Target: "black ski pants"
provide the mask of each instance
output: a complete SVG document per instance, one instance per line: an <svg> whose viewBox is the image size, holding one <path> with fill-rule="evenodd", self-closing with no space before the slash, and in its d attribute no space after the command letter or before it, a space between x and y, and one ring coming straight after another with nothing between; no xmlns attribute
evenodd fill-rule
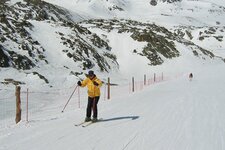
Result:
<svg viewBox="0 0 225 150"><path fill-rule="evenodd" d="M93 109L93 118L97 118L98 116L98 111L97 106L100 96L96 96L98 97L88 97L88 101L86 113L86 117L89 117L90 119L91 115Z"/></svg>

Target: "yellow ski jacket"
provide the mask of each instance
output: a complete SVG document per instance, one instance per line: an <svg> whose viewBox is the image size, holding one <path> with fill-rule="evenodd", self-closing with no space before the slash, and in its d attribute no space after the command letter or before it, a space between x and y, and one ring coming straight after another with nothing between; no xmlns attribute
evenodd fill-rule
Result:
<svg viewBox="0 0 225 150"><path fill-rule="evenodd" d="M91 79L88 77L84 80L81 82L81 87L83 87L87 86L88 90L88 95L89 97L93 97L100 96L100 88L102 85L102 81L95 76L93 79ZM94 85L94 82L98 83L98 86Z"/></svg>

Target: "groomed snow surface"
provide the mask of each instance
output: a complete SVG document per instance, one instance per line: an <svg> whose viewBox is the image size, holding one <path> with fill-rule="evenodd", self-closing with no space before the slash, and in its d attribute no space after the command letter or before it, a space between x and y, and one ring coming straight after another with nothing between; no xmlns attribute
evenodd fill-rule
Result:
<svg viewBox="0 0 225 150"><path fill-rule="evenodd" d="M85 106L78 109L68 107L63 114L61 111L68 97L60 103L60 107L51 107L51 112L39 112L41 119L34 119L27 123L23 121L16 125L8 126L4 128L0 129L0 150L93 150L172 150L225 150L225 97L224 92L225 78L224 65L203 66L194 73L193 81L189 81L188 74L146 87L141 91L123 96L114 97L110 100L104 101L102 96L99 105L99 118L103 119L102 121L91 125L85 128L81 127L76 127L73 125L84 120L85 114Z"/></svg>

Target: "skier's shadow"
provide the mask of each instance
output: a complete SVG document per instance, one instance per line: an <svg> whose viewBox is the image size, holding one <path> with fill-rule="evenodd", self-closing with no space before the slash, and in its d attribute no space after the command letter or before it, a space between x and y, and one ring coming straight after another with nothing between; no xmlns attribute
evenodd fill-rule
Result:
<svg viewBox="0 0 225 150"><path fill-rule="evenodd" d="M128 119L135 120L139 118L139 116L125 116L123 117L117 117L106 119L102 119L99 121L104 122L113 121L126 119L130 120Z"/></svg>

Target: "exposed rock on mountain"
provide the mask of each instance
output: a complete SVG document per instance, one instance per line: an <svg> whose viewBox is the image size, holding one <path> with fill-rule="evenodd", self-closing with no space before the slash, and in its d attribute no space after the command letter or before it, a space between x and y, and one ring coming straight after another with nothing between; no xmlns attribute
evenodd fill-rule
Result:
<svg viewBox="0 0 225 150"><path fill-rule="evenodd" d="M24 0L13 5L9 5L6 0L5 2L1 1L0 6L0 10L1 14L0 19L0 29L1 35L0 39L1 43L0 47L1 59L1 67L12 67L25 70L30 69L40 64L48 64L48 59L46 55L47 50L42 46L39 41L34 40L30 32L33 30L33 26L30 20L43 21L48 21L58 25L71 28L71 35L65 35L62 33L58 33L61 38L63 45L69 49L67 50L62 50L69 56L67 57L73 58L74 62L81 61L83 65L79 66L84 70L93 68L96 64L102 71L107 71L111 68L107 61L112 61L114 65L118 65L116 61L116 56L110 53L110 46L103 40L96 35L92 33L86 29L76 24L71 18L72 18L69 12L64 9L45 2L40 0ZM106 57L107 59L103 58Z"/></svg>
<svg viewBox="0 0 225 150"><path fill-rule="evenodd" d="M183 0L151 0L150 3L152 6L156 6L158 3L159 2L165 2L163 3L167 2L168 3L181 2Z"/></svg>
<svg viewBox="0 0 225 150"><path fill-rule="evenodd" d="M148 58L149 60L149 65L159 65L163 63L165 59L171 59L177 57L181 56L180 55L179 49L177 49L176 43L179 43L185 45L189 50L193 52L193 56L196 56L203 59L209 58L210 59L216 57L213 53L208 50L203 48L184 38L180 35L172 32L165 28L154 24L143 23L135 21L129 20L105 20L101 19L99 20L90 20L86 22L82 22L81 26L82 25L87 26L91 26L88 28L95 28L100 29L109 33L113 30L117 30L118 33L131 33L131 37L135 40L139 42L146 42L147 44L143 49L141 52L136 52L138 51L134 50L134 53Z"/></svg>

